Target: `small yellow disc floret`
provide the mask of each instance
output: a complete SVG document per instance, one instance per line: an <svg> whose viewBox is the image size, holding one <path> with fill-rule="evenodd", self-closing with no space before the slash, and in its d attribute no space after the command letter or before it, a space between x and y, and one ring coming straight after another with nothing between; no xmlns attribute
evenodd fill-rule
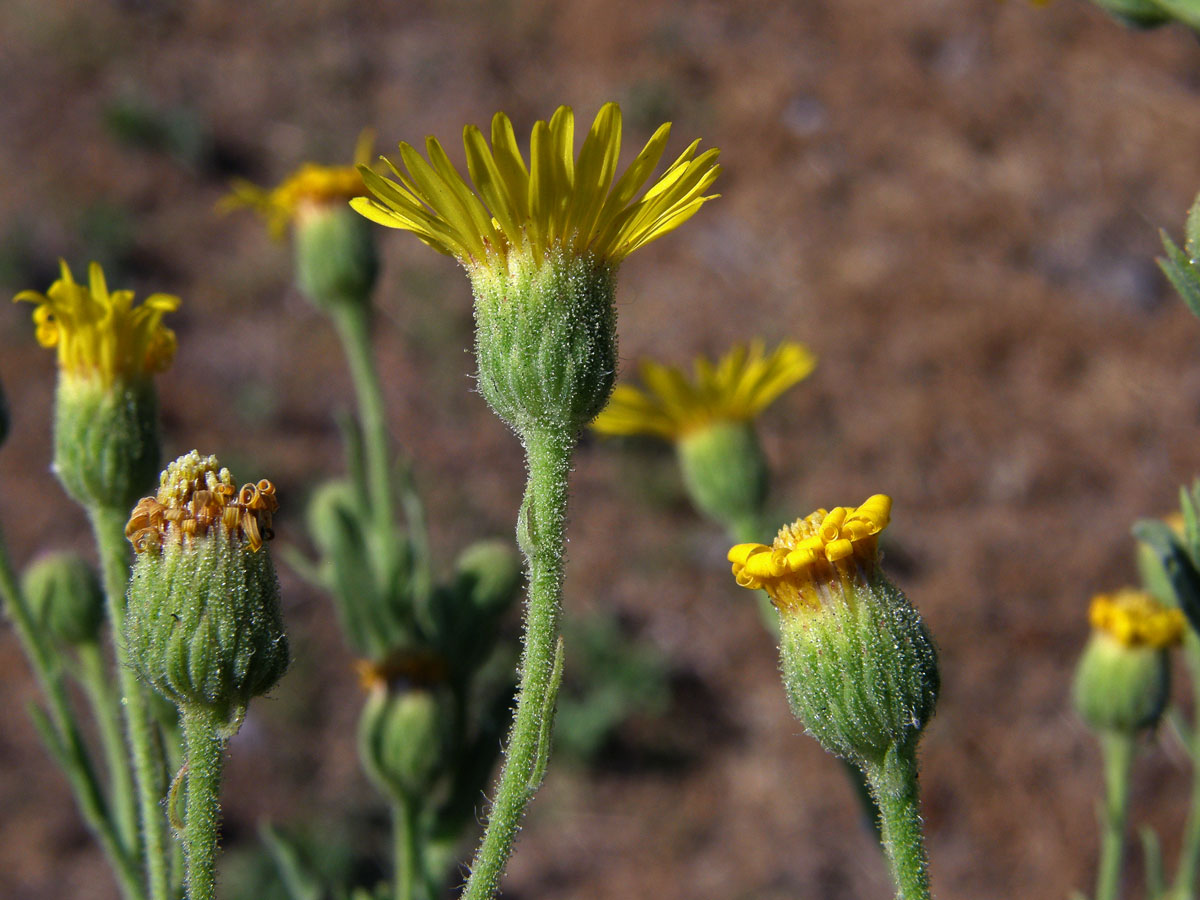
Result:
<svg viewBox="0 0 1200 900"><path fill-rule="evenodd" d="M90 263L88 285L77 284L66 262L60 260L61 275L44 294L30 290L17 294L13 300L36 303L33 316L37 341L46 348L57 348L61 370L74 376L99 376L107 386L120 378L142 377L164 371L173 361L176 349L176 334L162 323L164 315L178 309L180 302L177 296L155 293L135 307L133 290L109 291L100 264Z"/></svg>
<svg viewBox="0 0 1200 900"><path fill-rule="evenodd" d="M735 579L741 587L766 590L777 607L783 610L799 606L816 607L820 601L818 586L860 576L860 570L872 571L878 560L877 536L890 522L891 498L881 494L871 497L857 508L837 507L830 510L821 509L782 528L771 547L753 542L735 545L728 553Z"/></svg>
<svg viewBox="0 0 1200 900"><path fill-rule="evenodd" d="M1180 644L1186 625L1185 617L1179 609L1163 605L1144 591L1127 588L1112 594L1101 594L1094 597L1089 610L1089 621L1094 630L1103 632L1127 647L1149 647L1159 649Z"/></svg>

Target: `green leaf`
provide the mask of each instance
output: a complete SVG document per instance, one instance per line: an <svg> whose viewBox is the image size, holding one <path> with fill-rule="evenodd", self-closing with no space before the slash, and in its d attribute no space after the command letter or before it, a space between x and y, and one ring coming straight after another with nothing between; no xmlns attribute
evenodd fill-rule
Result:
<svg viewBox="0 0 1200 900"><path fill-rule="evenodd" d="M280 881L290 900L322 900L322 886L319 880L305 865L299 848L269 823L264 823L258 829L260 838L264 844L272 860L279 875Z"/></svg>
<svg viewBox="0 0 1200 900"><path fill-rule="evenodd" d="M1161 236L1167 257L1158 259L1159 266L1192 313L1200 318L1200 274L1193 263L1164 231Z"/></svg>
<svg viewBox="0 0 1200 900"><path fill-rule="evenodd" d="M1200 576L1190 556L1167 525L1159 520L1139 520L1132 529L1134 536L1158 555L1173 588L1180 607L1187 617L1192 628L1200 632Z"/></svg>

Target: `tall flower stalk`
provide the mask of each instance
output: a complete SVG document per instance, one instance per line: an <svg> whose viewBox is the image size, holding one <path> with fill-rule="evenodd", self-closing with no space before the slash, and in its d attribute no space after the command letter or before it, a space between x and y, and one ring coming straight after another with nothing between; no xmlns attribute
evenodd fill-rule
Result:
<svg viewBox="0 0 1200 900"><path fill-rule="evenodd" d="M136 778L136 817L125 773L113 772L111 797L124 844L145 861L147 892L150 900L167 900L168 884L165 821L161 807L162 763L144 693L129 662L123 640L130 555L123 539L123 521L139 495L153 485L159 464L160 447L157 396L152 377L170 366L177 348L174 332L163 325L163 316L179 308L179 297L155 293L136 305L132 290L110 291L100 265L91 263L86 284L77 283L64 261L59 279L44 293L24 290L13 299L35 303L36 338L44 347L57 349L59 366L54 425L54 470L65 490L87 511L97 541L113 638L128 745ZM99 710L98 718L114 711Z"/></svg>
<svg viewBox="0 0 1200 900"><path fill-rule="evenodd" d="M574 115L566 106L532 128L528 166L519 150L511 120L500 112L492 119L490 144L474 125L463 130L470 182L463 178L435 137L426 139L427 159L406 142L399 145L400 166L388 161L394 181L361 165L359 170L372 197L351 200L352 207L371 221L411 232L432 248L458 259L467 271L475 297L476 351L479 387L495 412L514 430L526 450L528 482L518 518L517 539L526 557L529 588L517 705L486 829L463 896L477 900L495 895L525 810L540 784L548 757L562 657L559 621L563 588L567 479L578 433L604 406L611 393L617 363L614 294L617 269L627 254L677 228L712 197L705 193L719 173L716 149L697 154L695 141L643 192L666 147L670 125L662 125L618 179L622 123L619 108L610 102L599 111L577 156L574 149Z"/></svg>

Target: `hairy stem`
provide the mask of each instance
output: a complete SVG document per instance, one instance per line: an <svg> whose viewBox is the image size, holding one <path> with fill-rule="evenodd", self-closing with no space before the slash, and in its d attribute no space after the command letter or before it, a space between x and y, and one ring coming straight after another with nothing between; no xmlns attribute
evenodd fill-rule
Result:
<svg viewBox="0 0 1200 900"><path fill-rule="evenodd" d="M882 839L897 892L897 900L927 900L931 897L928 870L928 863L918 799L917 768L912 747L898 747L893 744L880 763L864 764L864 773L879 809Z"/></svg>
<svg viewBox="0 0 1200 900"><path fill-rule="evenodd" d="M165 818L160 804L163 764L154 736L145 693L126 651L124 633L127 588L130 575L130 547L123 533L128 511L96 507L89 510L99 552L116 657L119 681L125 712L126 734L133 762L149 896L150 900L168 900L168 861L165 840Z"/></svg>
<svg viewBox="0 0 1200 900"><path fill-rule="evenodd" d="M548 754L558 677L561 673L559 631L564 565L567 478L573 441L562 436L532 433L525 436L529 476L518 525L518 540L527 557L529 584L517 705L507 744L506 757L497 785L489 819L463 895L464 900L485 900L494 896L511 853L521 819L540 782Z"/></svg>
<svg viewBox="0 0 1200 900"><path fill-rule="evenodd" d="M394 880L394 900L416 900L419 890L425 879L421 862L420 836L418 832L418 804L412 800L406 799L393 804Z"/></svg>
<svg viewBox="0 0 1200 900"><path fill-rule="evenodd" d="M0 533L0 596L48 705L49 713L42 730L51 751L63 768L83 819L100 844L113 869L124 900L141 900L146 896L136 867L137 847L122 842L70 703L61 666L42 633L38 630L20 587L3 538Z"/></svg>
<svg viewBox="0 0 1200 900"><path fill-rule="evenodd" d="M1124 846L1130 789L1132 762L1136 747L1135 736L1114 732L1101 735L1106 793L1103 809L1102 834L1095 900L1115 900L1119 895L1124 856Z"/></svg>
<svg viewBox="0 0 1200 900"><path fill-rule="evenodd" d="M216 862L220 817L219 794L222 771L224 740L219 732L220 721L209 711L201 707L191 707L181 711L187 764L185 825L183 836L185 853L187 900L215 900Z"/></svg>

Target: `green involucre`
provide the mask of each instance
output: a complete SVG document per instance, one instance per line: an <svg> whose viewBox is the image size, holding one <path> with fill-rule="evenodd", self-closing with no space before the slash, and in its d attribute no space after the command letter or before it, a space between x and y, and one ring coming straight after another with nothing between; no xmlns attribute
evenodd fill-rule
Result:
<svg viewBox="0 0 1200 900"><path fill-rule="evenodd" d="M616 312L614 304L615 266L587 257L574 257L555 252L543 260L512 256L506 268L481 265L470 270L475 299L476 349L480 390L496 413L520 435L527 436L532 431L571 438L604 407L611 393L617 364Z"/></svg>
<svg viewBox="0 0 1200 900"><path fill-rule="evenodd" d="M302 292L319 308L327 310L343 303L368 305L379 270L379 263L373 225L344 205L330 205L306 211L297 217L295 229L295 262L297 282Z"/></svg>
<svg viewBox="0 0 1200 900"><path fill-rule="evenodd" d="M750 422L719 421L681 436L676 445L685 485L692 501L703 514L728 528L755 520L761 515L769 484L769 469L754 427Z"/></svg>
<svg viewBox="0 0 1200 900"><path fill-rule="evenodd" d="M288 666L289 651L281 620L278 584L269 553L265 548L254 554L240 537L230 537L215 529L207 535L164 543L160 550L149 550L138 555L130 584L126 624L127 654L143 678L180 707L200 706L227 723L236 725L251 697L263 694L277 683Z"/></svg>
<svg viewBox="0 0 1200 900"><path fill-rule="evenodd" d="M449 701L438 688L413 687L397 689L389 686L376 689L371 693L361 715L358 730L359 753L365 769L377 787L398 802L423 802L434 787L448 760L448 725Z"/></svg>
<svg viewBox="0 0 1200 900"><path fill-rule="evenodd" d="M844 591L844 599L834 599L815 610L794 612L781 616L781 657L784 683L792 709L810 733L832 754L861 763L879 764L891 747L912 747L933 714L940 687L936 650L921 617L900 591L878 573L865 584L857 584Z"/></svg>
<svg viewBox="0 0 1200 900"><path fill-rule="evenodd" d="M1170 687L1170 668L1167 650L1144 646L1128 647L1106 634L1094 633L1087 644L1076 671L1073 694L1076 709L1083 720L1094 730L1131 734L1153 727L1160 719L1165 709Z"/></svg>
<svg viewBox="0 0 1200 900"><path fill-rule="evenodd" d="M118 380L106 387L100 379L60 374L57 387L54 426L54 470L69 495L84 507L128 510L157 483L160 463L160 437L156 391L150 379Z"/></svg>

